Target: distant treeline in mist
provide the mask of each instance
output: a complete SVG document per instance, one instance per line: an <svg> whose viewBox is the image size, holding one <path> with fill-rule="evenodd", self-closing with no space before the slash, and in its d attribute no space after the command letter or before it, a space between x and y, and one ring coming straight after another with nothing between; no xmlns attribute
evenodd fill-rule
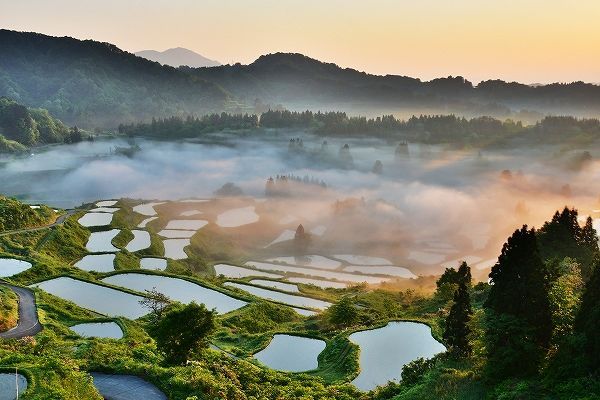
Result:
<svg viewBox="0 0 600 400"><path fill-rule="evenodd" d="M119 125L119 132L132 136L146 136L166 138L196 137L208 133L225 130L288 129L303 129L316 134L334 136L367 136L397 140L408 140L432 143L478 143L522 137L526 139L539 139L545 142L553 142L566 140L587 141L600 137L600 119L582 119L566 116L558 116L546 117L536 124L525 126L520 121L501 120L486 116L469 119L452 115L414 116L406 120L398 119L391 115L374 118L352 117L343 112L313 112L276 111L270 110L259 115L239 114L212 114L199 117L173 117L162 119L153 119L151 123L123 124Z"/></svg>
<svg viewBox="0 0 600 400"><path fill-rule="evenodd" d="M5 152L13 152L24 151L27 147L40 144L61 143L74 143L82 140L82 133L75 127L70 129L59 120L51 116L47 110L43 109L36 109L28 108L12 100L5 97L0 97L0 153Z"/></svg>

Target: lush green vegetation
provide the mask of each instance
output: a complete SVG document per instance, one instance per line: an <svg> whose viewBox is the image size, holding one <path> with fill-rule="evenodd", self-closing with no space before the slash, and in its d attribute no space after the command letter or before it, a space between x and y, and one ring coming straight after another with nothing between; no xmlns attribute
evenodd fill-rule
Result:
<svg viewBox="0 0 600 400"><path fill-rule="evenodd" d="M374 289L361 284L344 289L325 289L300 284L303 294L335 303L327 311L306 319L292 309L223 287L223 279L211 275L210 263L228 256L235 243L210 223L206 235L196 234L189 260L169 261L167 272L250 301L248 306L219 316L194 303L186 306L171 302L158 292L142 293L152 313L136 321L102 316L38 290L36 296L44 331L31 339L0 341L0 364L5 368L18 367L29 380L28 399L60 399L98 398L85 370L138 375L154 383L171 398L281 399L286 398L381 400L385 399L592 398L599 393L597 327L600 322L599 269L596 265L597 235L589 223L579 227L576 210L566 209L558 213L539 230L520 228L508 240L491 275L493 285L482 283L472 284L469 265L449 269L438 279L434 295L410 291ZM352 332L383 326L393 320L419 321L430 325L433 335L447 345L449 351L430 360L416 360L404 367L401 383L392 383L368 393L361 393L348 383L358 372L358 347L347 339ZM33 268L9 279L14 283L25 285L64 274L92 282L114 273L85 272L71 265L86 254L85 245L90 232L75 222L83 213L77 213L55 228L0 237L0 252L32 261ZM301 374L277 372L259 365L250 355L264 348L275 333L289 333L322 339L327 343L316 370ZM125 332L123 340L81 338L67 328L80 322L115 320ZM136 201L121 200L112 225L126 232L114 242L122 247L140 219L131 210ZM119 252L115 269L139 269L140 253ZM151 230L159 229L171 213L178 215L181 210L165 207L167 218L160 213ZM222 350L207 349L209 341ZM141 271L152 275L163 272ZM198 329L188 329L193 323Z"/></svg>
<svg viewBox="0 0 600 400"><path fill-rule="evenodd" d="M507 241L498 260L490 275L491 285L480 283L465 291L467 285L459 284L451 301L444 336L450 346L450 351L431 360L418 360L404 367L402 384L391 384L376 391L373 396L378 399L456 399L502 398L507 399L537 398L546 399L580 399L597 398L600 393L598 339L597 330L600 312L600 298L598 291L600 265L597 258L592 274L585 285L581 275L590 270L581 263L587 262L592 242L588 238L594 238L594 253L598 252L598 237L592 227L574 227L572 217L577 217L577 211L566 209L560 212L539 231L525 227L516 231ZM448 288L460 280L460 272L449 270L438 280L437 298L447 299ZM560 237L567 238L573 239L568 246L547 248ZM457 344L468 351L452 351ZM469 312L469 296L473 307Z"/></svg>
<svg viewBox="0 0 600 400"><path fill-rule="evenodd" d="M41 34L0 30L0 52L3 56L0 60L0 96L6 96L29 106L45 108L51 113L67 123L87 127L113 127L114 120L131 121L150 118L155 115L165 116L192 112L221 111L228 106L228 94L218 86L170 67L163 66L118 49L115 45L88 40L82 41L66 37L49 37Z"/></svg>
<svg viewBox="0 0 600 400"><path fill-rule="evenodd" d="M374 118L348 116L345 112L315 112L309 111L299 112L270 110L263 112L260 116L244 114L210 114L200 118L186 117L154 118L151 123L123 124L119 125L119 132L132 136L145 136L168 139L193 137L224 130L246 132L250 130L257 132L262 129L302 129L324 136L369 136L402 141L406 140L429 143L444 143L456 145L506 145L510 140L539 141L546 143L589 143L600 139L600 119L579 119L572 117L545 117L540 122L527 126L509 119L503 121L490 117L467 118L450 115L413 116L406 120L398 119L391 115Z"/></svg>
<svg viewBox="0 0 600 400"><path fill-rule="evenodd" d="M54 118L44 109L32 109L19 104L15 101L5 97L0 97L0 152L19 152L25 150L27 146L52 143L72 143L81 141L83 137L81 131L75 127L70 129L60 121Z"/></svg>
<svg viewBox="0 0 600 400"><path fill-rule="evenodd" d="M20 202L16 199L0 196L0 232L40 226L48 224L56 218L57 214L50 208L44 205L37 208L32 208L28 205Z"/></svg>
<svg viewBox="0 0 600 400"><path fill-rule="evenodd" d="M16 326L18 319L18 299L16 294L6 286L0 286L0 332L3 332Z"/></svg>

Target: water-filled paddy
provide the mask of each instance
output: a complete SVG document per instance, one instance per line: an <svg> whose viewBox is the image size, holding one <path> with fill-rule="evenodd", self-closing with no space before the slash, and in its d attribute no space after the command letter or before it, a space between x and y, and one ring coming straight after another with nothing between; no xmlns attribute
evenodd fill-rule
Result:
<svg viewBox="0 0 600 400"><path fill-rule="evenodd" d="M308 317L312 316L317 315L317 312L300 308L292 307L297 313L303 316L307 316Z"/></svg>
<svg viewBox="0 0 600 400"><path fill-rule="evenodd" d="M267 347L258 353L254 354L254 358L270 368L278 370L294 372L299 372L312 370L318 368L318 355L325 349L326 344L323 340L282 334L278 334L273 336L272 340Z"/></svg>
<svg viewBox="0 0 600 400"><path fill-rule="evenodd" d="M204 220L172 220L167 223L165 230L198 230L208 224L208 221Z"/></svg>
<svg viewBox="0 0 600 400"><path fill-rule="evenodd" d="M78 221L79 224L85 227L90 227L105 226L111 223L113 218L113 214L109 213L93 212L88 212L81 217Z"/></svg>
<svg viewBox="0 0 600 400"><path fill-rule="evenodd" d="M103 322L99 323L85 323L74 325L69 328L80 336L85 337L91 337L104 338L119 339L123 337L123 333L120 327L117 323L113 322Z"/></svg>
<svg viewBox="0 0 600 400"><path fill-rule="evenodd" d="M167 261L166 259L156 258L142 258L140 261L140 266L142 269L153 270L165 270L167 267Z"/></svg>
<svg viewBox="0 0 600 400"><path fill-rule="evenodd" d="M224 285L237 288L252 294L258 297L269 300L280 302L291 306L312 308L321 310L325 309L331 305L331 303L307 297L287 294L271 290L256 287L250 285L231 282L226 282Z"/></svg>
<svg viewBox="0 0 600 400"><path fill-rule="evenodd" d="M245 264L245 265L254 267L260 270L281 272L286 273L292 273L327 279L332 279L346 282L359 283L366 282L370 284L375 284L387 281L389 281L389 278L354 274L310 268L287 265L282 265L270 263L250 261Z"/></svg>
<svg viewBox="0 0 600 400"><path fill-rule="evenodd" d="M143 297L124 292L114 289L90 283L67 277L60 277L32 285L40 288L49 293L67 300L71 301L81 307L89 309L108 316L121 316L133 319L138 318L148 313L148 310L138 303Z"/></svg>
<svg viewBox="0 0 600 400"><path fill-rule="evenodd" d="M173 300L179 301L183 303L188 303L195 301L198 303L204 303L209 310L214 308L218 313L226 313L244 306L248 303L226 295L222 293L182 279L156 275L151 275L136 273L124 273L104 278L103 282L141 292L154 289L164 294Z"/></svg>
<svg viewBox="0 0 600 400"><path fill-rule="evenodd" d="M299 293L299 289L298 289L297 285L286 283L274 281L258 279L254 279L249 281L251 284L269 288L277 289L280 290L293 293Z"/></svg>
<svg viewBox="0 0 600 400"><path fill-rule="evenodd" d="M259 271L252 269L246 268L225 264L218 264L214 266L216 276L222 275L229 278L240 278L256 276L258 277L275 278L283 278L283 276L271 273Z"/></svg>
<svg viewBox="0 0 600 400"><path fill-rule="evenodd" d="M8 258L0 258L0 277L9 277L20 273L32 267L31 263L26 261Z"/></svg>
<svg viewBox="0 0 600 400"><path fill-rule="evenodd" d="M472 268L479 270L489 269L495 265L498 260L497 258L491 258L493 259L488 259L480 262L472 266Z"/></svg>
<svg viewBox="0 0 600 400"><path fill-rule="evenodd" d="M105 207L99 207L89 210L90 213L97 213L95 212L102 213L113 213L119 210L119 208Z"/></svg>
<svg viewBox="0 0 600 400"><path fill-rule="evenodd" d="M98 254L96 255L88 255L84 256L81 260L74 264L77 268L87 271L109 272L114 270L114 266L115 254Z"/></svg>
<svg viewBox="0 0 600 400"><path fill-rule="evenodd" d="M279 224L284 225L286 225L294 222L298 220L298 218L292 215L287 215L285 216L279 220Z"/></svg>
<svg viewBox="0 0 600 400"><path fill-rule="evenodd" d="M159 236L170 239L179 238L190 238L197 232L194 230L178 230L164 229L158 232Z"/></svg>
<svg viewBox="0 0 600 400"><path fill-rule="evenodd" d="M120 231L119 229L113 229L108 231L92 232L90 236L86 245L87 250L93 253L96 252L114 252L120 250L112 245L112 240L117 236ZM108 215L113 215L111 214L105 214Z"/></svg>
<svg viewBox="0 0 600 400"><path fill-rule="evenodd" d="M181 213L180 216L187 217L196 215L203 214L203 212L198 210L189 210Z"/></svg>
<svg viewBox="0 0 600 400"><path fill-rule="evenodd" d="M442 262L446 259L446 255L431 251L411 250L407 258L418 262L422 264L431 265L438 264Z"/></svg>
<svg viewBox="0 0 600 400"><path fill-rule="evenodd" d="M147 203L138 205L133 207L133 211L146 216L153 216L157 215L157 213L153 206L164 204L164 202L150 202L152 203Z"/></svg>
<svg viewBox="0 0 600 400"><path fill-rule="evenodd" d="M289 282L305 284L310 284L324 289L329 288L333 288L342 289L347 287L347 283L322 280L316 279L297 277L291 277L286 279Z"/></svg>
<svg viewBox="0 0 600 400"><path fill-rule="evenodd" d="M15 375L14 371L11 373L0 373L0 400L16 400L17 386L20 397L26 390L27 388L27 380L23 375L19 374Z"/></svg>
<svg viewBox="0 0 600 400"><path fill-rule="evenodd" d="M409 279L414 278L418 277L406 268L394 266L381 266L377 265L357 266L352 265L344 268L343 271L365 274L375 274L392 276Z"/></svg>
<svg viewBox="0 0 600 400"><path fill-rule="evenodd" d="M131 252L142 250L148 248L151 244L151 240L150 235L147 231L139 230L132 230L134 237L127 245L125 249Z"/></svg>
<svg viewBox="0 0 600 400"><path fill-rule="evenodd" d="M139 228L145 228L149 222L153 221L154 220L159 218L157 216L153 216L145 219L141 222L138 225Z"/></svg>
<svg viewBox="0 0 600 400"><path fill-rule="evenodd" d="M291 230L284 230L280 235L264 247L268 247L277 243L278 243L294 239L295 235L295 231Z"/></svg>
<svg viewBox="0 0 600 400"><path fill-rule="evenodd" d="M98 207L111 207L117 204L118 201L116 200L103 200L105 201L100 201L95 204Z"/></svg>
<svg viewBox="0 0 600 400"><path fill-rule="evenodd" d="M392 265L393 263L387 259L379 257L374 257L361 255L343 254L337 254L333 256L338 259L342 260L354 265L364 265L368 266L387 265Z"/></svg>
<svg viewBox="0 0 600 400"><path fill-rule="evenodd" d="M167 400L167 396L155 386L139 377L132 375L118 375L106 374L98 372L93 372L89 374L92 376L94 385L103 398L113 400Z"/></svg>
<svg viewBox="0 0 600 400"><path fill-rule="evenodd" d="M305 266L315 268L326 269L331 270L339 268L342 264L338 261L334 260L318 255L307 255L302 257L292 256L278 257L272 258L265 260L268 262L274 262L294 265Z"/></svg>
<svg viewBox="0 0 600 400"><path fill-rule="evenodd" d="M248 224L256 222L259 220L258 214L256 214L254 206L249 206L247 207L237 208L226 211L218 215L216 222L219 226L228 228L231 227L237 227Z"/></svg>
<svg viewBox="0 0 600 400"><path fill-rule="evenodd" d="M323 225L320 225L310 229L309 232L310 233L317 236L321 236L326 232L327 228L327 227Z"/></svg>
<svg viewBox="0 0 600 400"><path fill-rule="evenodd" d="M351 382L358 388L365 391L373 389L377 386L385 384L389 381L400 379L402 368L405 364L420 357L429 358L445 350L444 346L433 338L431 330L427 325L413 322L391 322L383 328L357 332L350 335L349 339L360 347L359 361L361 373Z"/></svg>
<svg viewBox="0 0 600 400"><path fill-rule="evenodd" d="M176 260L179 259L184 259L188 258L187 254L185 253L184 248L190 245L190 239L169 239L163 240L164 250L164 257Z"/></svg>

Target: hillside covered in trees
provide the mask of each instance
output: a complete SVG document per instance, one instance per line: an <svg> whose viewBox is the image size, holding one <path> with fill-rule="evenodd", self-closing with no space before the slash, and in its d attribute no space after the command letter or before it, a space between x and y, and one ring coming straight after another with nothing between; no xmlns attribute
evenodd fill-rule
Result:
<svg viewBox="0 0 600 400"><path fill-rule="evenodd" d="M364 114L392 110L403 115L415 113L454 113L467 116L490 115L506 118L516 111L527 110L543 114L569 114L579 116L597 116L600 103L600 86L578 82L567 84L554 84L535 86L499 80L487 80L476 85L461 77L447 77L424 81L406 76L392 75L383 76L370 74L313 59L301 54L277 53L262 56L248 66L239 64L197 69L181 68L189 73L217 84L235 96L251 102L257 99L270 105L281 104L285 107L298 110L311 109L341 110Z"/></svg>
<svg viewBox="0 0 600 400"><path fill-rule="evenodd" d="M148 119L155 115L165 116L181 113L197 113L223 110L229 97L220 87L177 70L145 59L119 49L113 45L90 40L82 41L66 37L53 37L40 34L0 30L0 96L6 96L30 107L42 107L65 122L85 127L111 127L114 120L133 120Z"/></svg>
<svg viewBox="0 0 600 400"><path fill-rule="evenodd" d="M114 127L114 121L131 122L178 115L197 115L224 111L260 113L277 106L295 110L343 110L355 114L372 115L390 111L398 115L452 113L469 117L489 115L499 118L513 117L533 121L550 114L597 117L600 104L600 86L580 82L534 86L497 80L489 80L476 85L459 76L435 79L428 81L397 75L374 75L320 61L298 54L276 53L262 56L248 66L239 64L200 68L181 67L177 69L144 59L122 50L111 44L88 40L83 41L67 37L54 37L33 33L0 30L0 96L6 96L30 107L42 107L65 122L85 127Z"/></svg>
<svg viewBox="0 0 600 400"><path fill-rule="evenodd" d="M62 143L74 143L82 140L82 134L77 127L69 128L59 120L50 115L48 111L44 109L38 109L28 108L23 105L5 97L0 97L0 153L5 152L15 152L24 151L27 147L41 144Z"/></svg>

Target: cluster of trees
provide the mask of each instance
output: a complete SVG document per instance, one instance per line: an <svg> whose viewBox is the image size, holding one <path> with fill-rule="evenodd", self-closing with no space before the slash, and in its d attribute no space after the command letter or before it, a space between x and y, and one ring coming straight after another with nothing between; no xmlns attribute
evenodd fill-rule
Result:
<svg viewBox="0 0 600 400"><path fill-rule="evenodd" d="M577 221L577 210L565 208L538 230L524 226L514 232L504 245L497 262L491 270L488 294L483 304L485 316L483 339L485 346L486 375L493 381L534 376L556 370L563 376L584 376L600 371L600 338L596 332L600 323L600 261L597 234L588 218L583 228ZM473 330L470 322L473 312L470 295L472 291L470 269L464 262L458 270L447 269L437 282L437 296L446 300L452 292L452 303L445 321L444 339L449 347L449 355L458 358L468 357L472 353Z"/></svg>
<svg viewBox="0 0 600 400"><path fill-rule="evenodd" d="M203 349L207 348L210 342L210 338L216 328L216 311L206 309L205 305L192 302L186 305L171 302L169 298L154 288L153 290L146 291L147 296L139 302L150 311L148 317L148 331L156 341L157 346L164 355L167 364L181 365Z"/></svg>
<svg viewBox="0 0 600 400"><path fill-rule="evenodd" d="M167 118L153 118L151 123L121 124L118 127L118 132L132 136L173 137L171 138L194 137L206 133L214 132L224 130L237 130L258 128L259 124L257 115L219 113L221 114L211 114L205 115L200 118L196 117L188 116L186 118L175 116Z"/></svg>
<svg viewBox="0 0 600 400"><path fill-rule="evenodd" d="M311 176L306 175L302 177L291 174L286 175L276 175L276 178L271 177L267 180L265 188L265 195L268 197L285 197L297 194L305 190L316 189L327 189L327 184L323 181Z"/></svg>
<svg viewBox="0 0 600 400"><path fill-rule="evenodd" d="M39 144L58 143L62 142L69 143L77 142L82 140L82 135L80 130L76 127L70 129L60 121L52 117L47 110L41 109L30 109L23 105L19 104L15 101L5 97L0 97L0 140L15 142L23 146L31 146ZM4 150L9 151L8 143L5 143ZM17 145L14 149L20 149L24 148Z"/></svg>
<svg viewBox="0 0 600 400"><path fill-rule="evenodd" d="M503 121L492 117L484 116L469 119L452 115L429 115L413 116L405 121L389 115L373 118L349 116L344 112L324 112L277 110L268 110L259 115L222 113L206 115L200 118L190 117L173 117L162 119L153 119L151 123L120 125L118 132L131 135L166 137L192 137L215 131L264 128L285 129L306 129L320 135L361 136L372 136L401 141L409 140L430 143L482 143L499 142L513 138L523 138L533 140L542 140L547 143L561 141L568 139L592 139L600 137L600 119L580 119L572 117L546 117L536 124L527 126L509 119ZM301 139L294 139L290 143L290 149L303 150Z"/></svg>

